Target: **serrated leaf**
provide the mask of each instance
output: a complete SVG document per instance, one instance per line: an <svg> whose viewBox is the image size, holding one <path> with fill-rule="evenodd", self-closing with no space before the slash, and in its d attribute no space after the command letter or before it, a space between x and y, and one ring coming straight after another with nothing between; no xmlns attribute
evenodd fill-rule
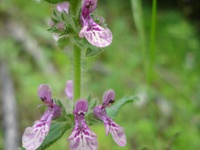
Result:
<svg viewBox="0 0 200 150"><path fill-rule="evenodd" d="M67 0L44 0L47 2L53 4L57 4L65 1Z"/></svg>
<svg viewBox="0 0 200 150"><path fill-rule="evenodd" d="M65 122L54 122L56 123L52 123L49 134L45 137L45 139L42 144L37 150L43 150L47 148L57 141L58 139L62 137L62 136L67 130L71 128L71 125L69 123Z"/></svg>
<svg viewBox="0 0 200 150"><path fill-rule="evenodd" d="M87 57L89 57L97 55L103 52L103 50L99 48L91 46L92 47L87 48L85 55Z"/></svg>
<svg viewBox="0 0 200 150"><path fill-rule="evenodd" d="M125 104L134 102L138 97L134 96L130 96L132 97L125 97L119 100L117 100L117 102L112 105L113 106L106 109L107 113L111 118L115 118L117 115L119 111Z"/></svg>

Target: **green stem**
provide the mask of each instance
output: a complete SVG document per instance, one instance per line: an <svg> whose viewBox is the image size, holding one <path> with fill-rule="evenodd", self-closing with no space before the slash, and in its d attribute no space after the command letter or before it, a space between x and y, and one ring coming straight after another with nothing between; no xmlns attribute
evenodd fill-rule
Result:
<svg viewBox="0 0 200 150"><path fill-rule="evenodd" d="M155 0L153 0L152 9L151 27L150 42L150 59L149 64L148 79L148 84L151 85L153 80L154 69L155 57L155 35L156 25L156 21L157 5L157 1Z"/></svg>
<svg viewBox="0 0 200 150"><path fill-rule="evenodd" d="M81 96L81 50L76 46L74 46L74 99L75 101L79 99Z"/></svg>
<svg viewBox="0 0 200 150"><path fill-rule="evenodd" d="M154 80L154 75L155 75L154 71L155 61L155 44L156 46L155 40L156 24L157 5L157 0L153 0L152 9L151 25L150 42L150 54L149 52L150 58L149 62L148 79L148 83L149 87L151 87ZM158 139L158 132L156 124L155 124L154 129L155 138L154 141L154 149L157 150L158 148L157 137ZM151 114L152 118L153 121L156 122L157 120L157 118L154 110L156 109L152 106L151 106L152 108L150 109L153 109ZM153 102L153 99L152 100Z"/></svg>

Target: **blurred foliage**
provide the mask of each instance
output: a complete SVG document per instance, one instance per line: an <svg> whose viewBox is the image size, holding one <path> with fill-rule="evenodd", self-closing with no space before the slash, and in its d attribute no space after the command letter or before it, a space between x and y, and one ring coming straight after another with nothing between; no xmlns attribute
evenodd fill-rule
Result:
<svg viewBox="0 0 200 150"><path fill-rule="evenodd" d="M144 59L149 59L149 45L151 13L151 3L143 2L143 13L147 44L146 58L143 58L139 40L132 17L130 1L126 2L119 0L111 0L107 1L103 0L99 0L97 10L99 15L104 16L106 22L113 33L113 42L105 51L95 58L87 58L84 60L83 67L84 78L83 83L83 97L87 98L90 93L93 97L97 97L101 100L102 95L105 90L112 87L116 92L116 100L121 98L125 95L135 95L141 98L133 104L129 104L122 109L115 120L119 124L124 127L127 135L127 145L125 149L130 150L134 149L138 150L143 149L153 150L158 149L198 149L200 145L199 141L200 137L200 99L199 95L200 89L200 50L198 28L185 17L185 13L176 7L165 7L163 10L163 5L158 5L156 36L156 55L153 76L153 81L151 85L146 84L144 71L143 67ZM39 119L44 109L43 107L37 108L41 103L37 95L37 88L42 83L48 83L52 88L53 97L58 97L60 100L65 98L64 90L66 80L71 79L72 75L71 58L67 54L71 53L69 49L62 50L57 47L53 39L51 34L47 32L48 27L47 23L50 16L53 5L50 5L43 1L39 3L35 1L11 0L13 1L0 1L0 59L9 65L10 71L15 87L15 91L19 112L19 126L21 135L26 127L32 125L35 120ZM90 128L98 134L99 149L113 149L117 150L122 149L115 144L110 135L106 138L104 126L101 124ZM35 49L36 57L28 50L25 42L16 37L9 27L14 28L17 24L26 31L24 36L30 37L32 44L37 46L40 49ZM67 147L67 138L70 132L70 130L61 140L48 149L63 149ZM0 149L3 149L3 128L1 123Z"/></svg>

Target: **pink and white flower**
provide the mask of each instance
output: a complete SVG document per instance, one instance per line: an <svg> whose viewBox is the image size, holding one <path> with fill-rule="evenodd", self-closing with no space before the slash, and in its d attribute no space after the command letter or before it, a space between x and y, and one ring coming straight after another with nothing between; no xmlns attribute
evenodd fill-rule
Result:
<svg viewBox="0 0 200 150"><path fill-rule="evenodd" d="M106 108L114 102L115 94L113 90L108 90L104 93L103 100L103 104L98 106L94 107L93 112L96 117L100 119L104 122L104 125L106 130L106 134L107 136L110 132L111 134L113 139L119 146L124 147L126 144L126 136L123 127L120 126L116 123L108 116L106 112Z"/></svg>
<svg viewBox="0 0 200 150"><path fill-rule="evenodd" d="M97 0L82 0L81 20L83 26L81 30L79 33L79 37L83 38L85 37L89 43L97 47L105 47L110 45L112 41L112 32L107 28L105 28L99 25L95 22L94 21L90 15L96 8L97 4Z"/></svg>
<svg viewBox="0 0 200 150"><path fill-rule="evenodd" d="M24 148L26 148L26 150L34 150L38 148L42 143L45 138L49 132L51 123L51 120L61 115L61 108L56 104L55 103L51 97L51 91L49 86L44 84L41 84L38 90L38 94L41 100L47 105L47 109L42 116L40 120L35 121L34 125L32 127L28 127L26 128L22 137L22 143Z"/></svg>
<svg viewBox="0 0 200 150"><path fill-rule="evenodd" d="M98 146L97 137L95 133L91 131L89 127L87 125L84 118L86 113L88 110L88 103L86 100L82 99L76 103L75 108L73 112L75 117L75 125L73 130L71 134L68 139L70 147L70 150L97 150Z"/></svg>

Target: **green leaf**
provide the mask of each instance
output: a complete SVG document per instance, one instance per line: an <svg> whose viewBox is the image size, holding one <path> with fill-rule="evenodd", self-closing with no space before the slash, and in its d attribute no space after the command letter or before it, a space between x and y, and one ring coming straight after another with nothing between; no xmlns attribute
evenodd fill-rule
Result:
<svg viewBox="0 0 200 150"><path fill-rule="evenodd" d="M89 101L89 110L92 110L98 103L98 99L94 98L96 99L93 99Z"/></svg>
<svg viewBox="0 0 200 150"><path fill-rule="evenodd" d="M71 125L69 123L65 122L54 122L56 123L52 123L51 126L49 134L48 134L42 144L37 150L43 150L47 148L57 141L58 139L62 137L62 136L67 130L71 128Z"/></svg>
<svg viewBox="0 0 200 150"><path fill-rule="evenodd" d="M46 30L48 31L58 33L59 32L57 28L56 27L52 27Z"/></svg>
<svg viewBox="0 0 200 150"><path fill-rule="evenodd" d="M61 14L61 18L64 22L66 19L66 13L63 13L63 11Z"/></svg>
<svg viewBox="0 0 200 150"><path fill-rule="evenodd" d="M87 48L85 56L88 57L94 56L99 54L103 52L103 50L94 46L91 46Z"/></svg>
<svg viewBox="0 0 200 150"><path fill-rule="evenodd" d="M91 94L90 94L87 99L89 103L90 103L92 99L90 98L92 97Z"/></svg>
<svg viewBox="0 0 200 150"><path fill-rule="evenodd" d="M134 96L130 96L132 97L125 97L119 100L117 100L117 102L112 105L113 106L106 109L107 113L111 118L115 118L117 115L117 114L119 111L125 104L134 102L137 98L138 100L138 97Z"/></svg>
<svg viewBox="0 0 200 150"><path fill-rule="evenodd" d="M88 125L90 126L96 124L102 123L102 120L99 119L95 117L93 113L91 111L88 115L88 112L86 116L85 116L87 124Z"/></svg>
<svg viewBox="0 0 200 150"><path fill-rule="evenodd" d="M58 15L56 11L54 9L53 11L53 15L57 17Z"/></svg>
<svg viewBox="0 0 200 150"><path fill-rule="evenodd" d="M57 4L65 1L67 0L44 0L47 2L53 4Z"/></svg>
<svg viewBox="0 0 200 150"><path fill-rule="evenodd" d="M59 39L58 42L58 46L63 49L65 46L69 45L70 41L70 37L63 37Z"/></svg>
<svg viewBox="0 0 200 150"><path fill-rule="evenodd" d="M59 23L59 20L56 18L51 17L52 22L55 24Z"/></svg>

